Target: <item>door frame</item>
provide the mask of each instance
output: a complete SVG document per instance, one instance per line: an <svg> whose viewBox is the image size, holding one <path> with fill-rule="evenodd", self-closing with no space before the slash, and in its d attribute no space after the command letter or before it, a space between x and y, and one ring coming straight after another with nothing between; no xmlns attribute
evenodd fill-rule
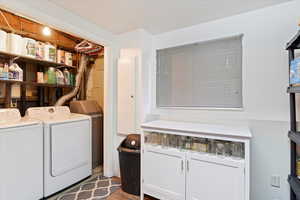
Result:
<svg viewBox="0 0 300 200"><path fill-rule="evenodd" d="M0 0L0 8L24 17L49 26L67 33L84 38L101 45L105 46L104 53L104 122L104 144L103 148L104 158L104 164L103 168L105 176L110 177L114 175L113 172L114 161L113 157L114 137L117 131L116 126L117 119L116 112L116 65L115 61L118 54L115 42L115 35L104 30L103 30L95 24L80 17L75 14L60 7L53 3L46 1L33 3L25 0L21 1L17 0ZM69 17L67 20L62 20L56 16L60 13ZM70 22L70 14L76 19ZM88 29L81 28L80 24L76 20L77 20ZM51 9L57 11L51 13ZM73 24L77 22L77 25Z"/></svg>

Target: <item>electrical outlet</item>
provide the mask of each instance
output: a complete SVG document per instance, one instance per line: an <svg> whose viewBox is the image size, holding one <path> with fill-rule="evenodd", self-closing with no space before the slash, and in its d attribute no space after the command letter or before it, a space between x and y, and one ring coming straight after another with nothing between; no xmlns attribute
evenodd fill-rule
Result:
<svg viewBox="0 0 300 200"><path fill-rule="evenodd" d="M272 175L271 178L271 186L273 187L280 188L280 176L276 175Z"/></svg>

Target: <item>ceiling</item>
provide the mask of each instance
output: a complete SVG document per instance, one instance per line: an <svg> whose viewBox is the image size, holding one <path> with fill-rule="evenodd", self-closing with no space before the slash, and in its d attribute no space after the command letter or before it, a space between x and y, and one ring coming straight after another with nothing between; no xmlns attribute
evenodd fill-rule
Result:
<svg viewBox="0 0 300 200"><path fill-rule="evenodd" d="M213 20L272 5L288 1L290 0L85 0L81 1L67 0L48 0L83 17L95 23L104 29L116 34L122 33L141 28L153 34L157 34L178 29Z"/></svg>

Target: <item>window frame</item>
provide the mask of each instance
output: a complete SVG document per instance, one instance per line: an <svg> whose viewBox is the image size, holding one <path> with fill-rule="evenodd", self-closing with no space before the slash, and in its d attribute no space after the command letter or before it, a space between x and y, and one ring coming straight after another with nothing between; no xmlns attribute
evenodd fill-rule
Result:
<svg viewBox="0 0 300 200"><path fill-rule="evenodd" d="M156 48L155 51L155 63L154 67L155 69L154 74L155 72L154 78L155 76L154 85L155 90L154 95L155 95L154 102L155 102L154 106L156 109L173 110L204 110L225 111L243 111L245 110L244 97L244 93L245 89L244 85L244 60L245 62L244 55L244 34L242 33L240 34L232 35L230 36L220 37L212 39L200 41L192 42L179 45L169 46L165 48ZM241 39L241 76L241 107L219 107L191 106L162 106L158 105L158 78L157 74L159 58L158 60L158 51L163 50L179 47L182 47L191 45L196 44L200 44L212 42L215 42L219 40L224 40L228 39L237 38L238 37L242 38Z"/></svg>

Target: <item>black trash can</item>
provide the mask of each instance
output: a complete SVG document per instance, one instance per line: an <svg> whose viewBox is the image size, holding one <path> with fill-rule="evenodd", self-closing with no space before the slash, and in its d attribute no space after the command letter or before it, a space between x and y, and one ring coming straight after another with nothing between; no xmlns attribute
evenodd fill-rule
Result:
<svg viewBox="0 0 300 200"><path fill-rule="evenodd" d="M118 148L120 166L122 190L130 194L136 195L140 195L140 135L136 134L129 134L123 141Z"/></svg>

